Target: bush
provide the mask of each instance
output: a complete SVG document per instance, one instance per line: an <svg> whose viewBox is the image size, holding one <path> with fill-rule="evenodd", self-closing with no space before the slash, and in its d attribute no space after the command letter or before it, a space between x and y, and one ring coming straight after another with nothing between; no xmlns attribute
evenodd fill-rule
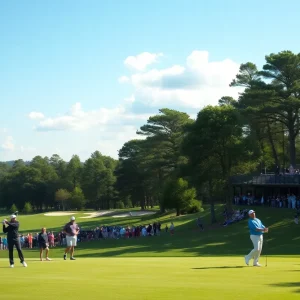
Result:
<svg viewBox="0 0 300 300"><path fill-rule="evenodd" d="M29 214L32 213L33 209L31 203L30 202L26 202L24 206L23 211L25 214Z"/></svg>
<svg viewBox="0 0 300 300"><path fill-rule="evenodd" d="M75 207L77 210L82 210L84 208L86 201L83 193L81 189L82 188L77 187L76 186L71 194L70 203L71 201L71 206L74 210Z"/></svg>
<svg viewBox="0 0 300 300"><path fill-rule="evenodd" d="M116 209L124 209L125 207L123 202L121 201L117 201L116 204Z"/></svg>
<svg viewBox="0 0 300 300"><path fill-rule="evenodd" d="M18 211L18 209L14 203L11 207L10 212L12 213L16 213L14 212Z"/></svg>
<svg viewBox="0 0 300 300"><path fill-rule="evenodd" d="M202 207L202 201L197 200L193 199L195 200L192 200L189 204L187 208L187 213L190 214L199 212L203 210Z"/></svg>
<svg viewBox="0 0 300 300"><path fill-rule="evenodd" d="M132 202L130 196L126 197L124 200L124 204L126 208L132 208L133 207Z"/></svg>

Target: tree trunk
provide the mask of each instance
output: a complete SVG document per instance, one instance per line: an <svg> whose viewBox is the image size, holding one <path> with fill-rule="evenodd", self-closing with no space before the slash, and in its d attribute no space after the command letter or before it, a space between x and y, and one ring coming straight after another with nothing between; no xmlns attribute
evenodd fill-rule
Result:
<svg viewBox="0 0 300 300"><path fill-rule="evenodd" d="M180 216L180 210L177 206L176 211L176 216Z"/></svg>
<svg viewBox="0 0 300 300"><path fill-rule="evenodd" d="M296 143L294 134L291 134L290 132L289 137L289 145L290 159L290 163L295 169L296 163L296 147L295 145Z"/></svg>
<svg viewBox="0 0 300 300"><path fill-rule="evenodd" d="M266 119L267 121L267 133L268 137L271 147L274 159L276 166L279 166L279 161L275 145L274 144L273 138L272 135L270 126L268 118Z"/></svg>
<svg viewBox="0 0 300 300"><path fill-rule="evenodd" d="M212 193L212 184L211 179L208 184L209 184L209 195L210 205L211 219L211 223L213 224L217 222L216 216L215 213L214 201Z"/></svg>
<svg viewBox="0 0 300 300"><path fill-rule="evenodd" d="M290 163L295 169L296 163L296 145L295 147L296 141L296 137L295 126L293 118L293 114L290 110L288 113L288 121L289 143L290 162Z"/></svg>

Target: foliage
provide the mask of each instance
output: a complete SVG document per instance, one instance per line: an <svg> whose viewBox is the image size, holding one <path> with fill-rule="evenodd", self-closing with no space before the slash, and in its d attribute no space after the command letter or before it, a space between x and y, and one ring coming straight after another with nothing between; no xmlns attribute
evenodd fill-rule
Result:
<svg viewBox="0 0 300 300"><path fill-rule="evenodd" d="M187 181L182 178L178 179L171 179L168 181L166 183L163 194L163 199L165 207L168 208L176 209L177 216L181 213L185 213L191 209L191 206L195 205L194 201L192 205L192 202L196 197L196 188L189 188Z"/></svg>
<svg viewBox="0 0 300 300"><path fill-rule="evenodd" d="M14 204L13 204L10 209L11 214L12 213L16 213L14 212L18 211L18 209L16 205Z"/></svg>
<svg viewBox="0 0 300 300"><path fill-rule="evenodd" d="M67 190L63 189L58 189L60 190L56 191L55 196L55 200L61 203L62 207L62 210L65 210L69 205L67 203L67 199L68 201L71 197L71 195Z"/></svg>
<svg viewBox="0 0 300 300"><path fill-rule="evenodd" d="M115 205L117 209L124 209L125 207L124 203L121 201L117 201Z"/></svg>
<svg viewBox="0 0 300 300"><path fill-rule="evenodd" d="M75 187L71 194L70 201L71 208L78 210L80 210L84 208L86 202L85 197L81 188L79 187Z"/></svg>
<svg viewBox="0 0 300 300"><path fill-rule="evenodd" d="M30 202L26 202L23 209L23 213L28 214L32 213L33 209L31 203Z"/></svg>

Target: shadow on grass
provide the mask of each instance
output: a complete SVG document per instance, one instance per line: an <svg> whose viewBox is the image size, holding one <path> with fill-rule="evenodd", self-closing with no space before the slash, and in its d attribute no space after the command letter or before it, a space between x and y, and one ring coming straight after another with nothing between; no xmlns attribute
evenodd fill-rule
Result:
<svg viewBox="0 0 300 300"><path fill-rule="evenodd" d="M190 269L197 270L202 270L217 269L234 269L247 268L244 266L219 266L215 267L206 267L192 268Z"/></svg>
<svg viewBox="0 0 300 300"><path fill-rule="evenodd" d="M300 288L300 282L282 282L284 283L280 283L270 284L270 286L275 287L292 288L299 288L299 289L293 290L294 293L300 293Z"/></svg>

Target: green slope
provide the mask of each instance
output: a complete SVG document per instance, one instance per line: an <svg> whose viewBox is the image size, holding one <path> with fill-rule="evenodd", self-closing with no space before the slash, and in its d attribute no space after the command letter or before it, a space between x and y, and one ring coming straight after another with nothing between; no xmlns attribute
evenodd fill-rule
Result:
<svg viewBox="0 0 300 300"><path fill-rule="evenodd" d="M76 214L78 223L85 228L94 228L102 224L121 224L125 225L140 224L147 224L158 220L162 222L164 228L165 224L169 224L173 220L176 230L174 237L164 232L158 237L145 237L116 240L112 239L80 243L76 250L76 257L108 257L112 256L131 257L158 257L162 256L166 257L187 256L225 256L244 255L250 250L252 245L249 237L246 220L226 227L218 225L209 226L209 215L208 210L200 214L204 218L205 226L205 232L199 231L196 227L196 219L198 214L177 217L173 214L160 215L131 218L123 218L101 217L90 219L80 219L83 213ZM265 237L265 242L263 254L267 252L270 255L299 255L300 251L300 226L293 223L294 211L287 209L275 209L256 207L257 217L261 219L265 225L269 227L270 231ZM69 216L57 217L47 217L42 214L37 215L25 216L20 216L21 229L24 233L31 232L38 232L41 227L44 226L55 231L60 230L63 225L69 220ZM51 250L51 257L61 257L63 250L59 247ZM25 250L25 257L37 257L37 250ZM218 217L220 224L223 219L220 208L218 209ZM7 253L0 251L0 257L7 257Z"/></svg>

